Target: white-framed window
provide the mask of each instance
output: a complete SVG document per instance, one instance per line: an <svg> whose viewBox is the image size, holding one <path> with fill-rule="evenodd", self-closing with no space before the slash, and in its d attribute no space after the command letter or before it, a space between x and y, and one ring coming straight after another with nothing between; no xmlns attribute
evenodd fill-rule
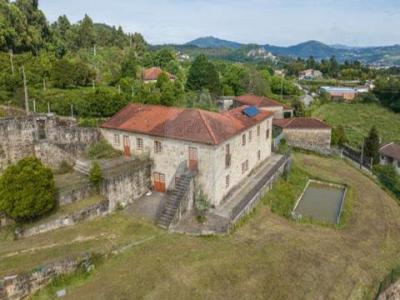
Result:
<svg viewBox="0 0 400 300"><path fill-rule="evenodd" d="M138 150L142 150L143 148L143 139L141 138L137 138L136 141L136 146Z"/></svg>
<svg viewBox="0 0 400 300"><path fill-rule="evenodd" d="M226 189L229 188L230 184L230 175L228 175L226 176L225 187Z"/></svg>
<svg viewBox="0 0 400 300"><path fill-rule="evenodd" d="M162 151L162 143L159 141L155 141L154 143L155 149L155 153L161 153Z"/></svg>
<svg viewBox="0 0 400 300"><path fill-rule="evenodd" d="M242 146L245 146L246 144L246 134L243 134L242 137Z"/></svg>
<svg viewBox="0 0 400 300"><path fill-rule="evenodd" d="M118 134L114 134L114 144L116 145L120 145L120 135Z"/></svg>

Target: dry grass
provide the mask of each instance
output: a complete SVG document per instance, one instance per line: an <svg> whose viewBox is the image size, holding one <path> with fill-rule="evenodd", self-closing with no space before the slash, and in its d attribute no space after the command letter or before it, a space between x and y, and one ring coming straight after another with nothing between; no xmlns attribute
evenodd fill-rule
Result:
<svg viewBox="0 0 400 300"><path fill-rule="evenodd" d="M74 234L83 236L105 234L118 236L112 240L116 243L156 235L155 239L131 248L125 252L109 259L99 266L89 278L69 282L66 299L259 299L372 299L380 281L392 267L400 262L398 251L400 247L400 206L368 178L339 160L296 154L296 164L304 168L308 173L337 182L344 181L354 189L355 196L353 209L344 228L338 229L309 224L298 224L270 212L267 206L261 205L255 214L232 235L202 238L166 234L142 221L135 221L119 214L72 229L57 232L39 237L55 243L73 239ZM32 247L31 243L40 244L38 240L7 243L5 249L0 246L0 256L11 251ZM101 246L87 242L75 247L80 250L111 247L114 242L98 241ZM51 299L55 294L45 289L37 299ZM61 247L56 250L67 253L79 250L72 247ZM9 265L0 259L0 270ZM51 249L48 253L55 256Z"/></svg>

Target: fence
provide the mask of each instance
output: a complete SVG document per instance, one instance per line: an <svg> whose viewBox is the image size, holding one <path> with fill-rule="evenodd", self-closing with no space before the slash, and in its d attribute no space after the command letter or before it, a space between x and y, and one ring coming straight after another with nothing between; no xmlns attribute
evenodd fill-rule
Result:
<svg viewBox="0 0 400 300"><path fill-rule="evenodd" d="M276 164L256 185L237 205L233 208L231 216L231 222L234 223L245 213L248 211L260 200L264 193L264 188L276 178L276 175L280 170L283 166L285 168L290 160L290 155L286 154L279 160Z"/></svg>
<svg viewBox="0 0 400 300"><path fill-rule="evenodd" d="M371 160L371 159L366 157L362 155L362 152L351 147L347 145L342 145L342 152L344 156L361 165L370 170L372 169ZM362 164L361 162L362 160Z"/></svg>

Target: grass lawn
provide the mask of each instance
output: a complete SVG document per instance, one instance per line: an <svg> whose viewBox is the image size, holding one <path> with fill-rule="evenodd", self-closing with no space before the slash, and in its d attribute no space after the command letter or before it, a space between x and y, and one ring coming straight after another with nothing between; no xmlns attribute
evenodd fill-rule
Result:
<svg viewBox="0 0 400 300"><path fill-rule="evenodd" d="M349 216L345 226L339 229L311 224L296 223L271 211L268 205L260 204L254 214L231 235L211 237L194 237L176 234L168 234L143 220L139 220L120 212L111 216L21 241L0 241L0 274L10 274L19 269L29 269L41 262L86 250L106 251L116 246L137 241L153 238L130 248L120 254L110 257L97 267L89 277L76 276L68 281L43 290L35 299L54 299L54 291L63 288L67 289L66 299L266 299L372 299L380 282L393 267L400 263L398 252L400 248L400 206L368 178L342 161L295 153L294 164L308 174L335 182L345 182L354 189L354 200L352 212Z"/></svg>
<svg viewBox="0 0 400 300"><path fill-rule="evenodd" d="M358 104L334 103L324 104L313 112L313 116L324 120L329 124L334 127L341 125L345 127L346 133L351 145L356 146L361 145L363 137L368 135L368 133L372 126L376 126L384 142L400 142L400 114L397 114L381 106L374 104Z"/></svg>

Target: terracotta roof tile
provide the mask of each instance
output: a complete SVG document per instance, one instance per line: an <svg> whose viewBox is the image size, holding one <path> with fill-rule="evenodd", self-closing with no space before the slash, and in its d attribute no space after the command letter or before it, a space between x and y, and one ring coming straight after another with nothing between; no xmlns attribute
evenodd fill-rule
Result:
<svg viewBox="0 0 400 300"><path fill-rule="evenodd" d="M143 70L143 80L148 81L150 81L157 80L163 71L161 68L157 67L154 67L150 68ZM167 72L165 72L170 80L176 79L175 78L175 76Z"/></svg>
<svg viewBox="0 0 400 300"><path fill-rule="evenodd" d="M258 96L251 94L247 94L235 98L236 101L242 103L240 104L247 105L261 107L282 107L285 109L292 109L292 108L275 100L260 96Z"/></svg>
<svg viewBox="0 0 400 300"><path fill-rule="evenodd" d="M390 157L398 161L400 161L400 144L391 143L385 145L380 148L380 154Z"/></svg>
<svg viewBox="0 0 400 300"><path fill-rule="evenodd" d="M290 118L286 119L274 119L273 124L274 126L287 129L330 129L331 127L322 121L318 119L314 118Z"/></svg>
<svg viewBox="0 0 400 300"><path fill-rule="evenodd" d="M267 118L272 117L272 113L266 111L262 111L256 116L252 118L245 116L242 112L245 107L241 107L222 113L218 113L195 109L185 109L153 105L129 104L100 127L105 128L119 130L175 139L184 140L200 143L216 145L259 123Z"/></svg>

